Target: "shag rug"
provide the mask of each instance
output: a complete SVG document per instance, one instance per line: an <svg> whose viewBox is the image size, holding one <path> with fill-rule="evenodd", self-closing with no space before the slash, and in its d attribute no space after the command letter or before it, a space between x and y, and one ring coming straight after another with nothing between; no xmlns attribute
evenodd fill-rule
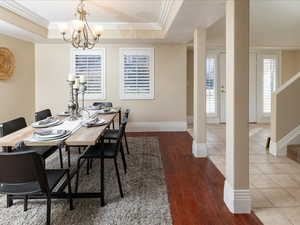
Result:
<svg viewBox="0 0 300 225"><path fill-rule="evenodd" d="M70 211L68 201L64 199L52 201L51 224L60 225L138 225L168 225L172 223L163 169L159 147L159 141L157 137L128 137L130 153L126 155L128 170L125 176L120 153L118 157L118 162L124 193L124 198L120 197L114 166L113 161L109 159L105 160L105 193L106 207L100 207L100 199L74 199L75 210ZM0 196L0 225L25 225L46 224L46 200L29 200L28 211L23 212L23 200L15 200L13 206L6 208L6 195ZM94 160L92 169L90 175L86 175L86 165L82 167L80 176L79 191L100 191L100 160ZM46 168L59 168L58 153L47 159ZM76 165L76 161L78 157L78 152L75 148L71 153L72 161L72 165ZM65 160L64 165L68 165ZM75 179L71 182L74 184ZM75 186L72 186L73 191ZM66 161L66 154L64 158Z"/></svg>

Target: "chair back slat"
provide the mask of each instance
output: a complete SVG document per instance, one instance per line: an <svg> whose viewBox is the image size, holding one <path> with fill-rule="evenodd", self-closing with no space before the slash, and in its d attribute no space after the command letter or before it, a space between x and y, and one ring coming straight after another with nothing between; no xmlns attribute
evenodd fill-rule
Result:
<svg viewBox="0 0 300 225"><path fill-rule="evenodd" d="M94 101L93 106L106 107L113 107L113 106L112 102L95 102Z"/></svg>
<svg viewBox="0 0 300 225"><path fill-rule="evenodd" d="M38 121L46 119L47 117L51 117L52 115L51 111L50 109L46 109L35 113L35 121Z"/></svg>
<svg viewBox="0 0 300 225"><path fill-rule="evenodd" d="M41 157L35 152L27 151L28 152L8 153L0 153L0 184L21 184L33 182L38 182L40 185L42 191L46 193L48 192L49 188L45 170L43 164Z"/></svg>
<svg viewBox="0 0 300 225"><path fill-rule="evenodd" d="M0 137L2 137L19 130L26 127L27 126L26 123L25 118L21 117L19 118L5 122L1 124L0 125Z"/></svg>
<svg viewBox="0 0 300 225"><path fill-rule="evenodd" d="M121 124L125 125L124 126L124 133L126 128L127 122L128 124L130 110L128 109L127 108L124 114L124 116L121 122Z"/></svg>
<svg viewBox="0 0 300 225"><path fill-rule="evenodd" d="M125 113L124 114L124 118L127 118L128 121L129 117L130 109L126 109Z"/></svg>
<svg viewBox="0 0 300 225"><path fill-rule="evenodd" d="M118 131L117 139L117 143L116 141L118 147L119 147L122 140L123 135L124 135L126 125L127 121L126 123L124 119L123 120Z"/></svg>

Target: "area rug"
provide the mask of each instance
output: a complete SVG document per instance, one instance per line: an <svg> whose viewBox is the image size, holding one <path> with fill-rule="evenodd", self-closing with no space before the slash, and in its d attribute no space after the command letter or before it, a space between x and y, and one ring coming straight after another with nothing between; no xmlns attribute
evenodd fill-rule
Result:
<svg viewBox="0 0 300 225"><path fill-rule="evenodd" d="M156 137L128 137L130 155L126 154L128 169L126 176L123 170L123 166L120 155L118 162L123 186L124 198L120 197L119 191L116 178L113 160L105 160L105 171L106 207L100 207L100 199L75 199L74 202L75 209L70 212L67 200L53 200L51 218L52 224L63 225L128 225L168 225L172 223L163 169L159 147L159 139ZM15 199L13 207L6 208L6 196L0 196L0 225L25 225L45 224L46 220L46 205L44 200L29 200L29 210L23 213L23 201ZM85 175L86 171L85 166L81 169L79 191L100 191L100 161L95 160L90 175ZM59 161L58 154L56 154L47 160L46 165L47 168L59 168ZM72 152L72 165L76 165L76 161L78 157L78 153L75 149Z"/></svg>

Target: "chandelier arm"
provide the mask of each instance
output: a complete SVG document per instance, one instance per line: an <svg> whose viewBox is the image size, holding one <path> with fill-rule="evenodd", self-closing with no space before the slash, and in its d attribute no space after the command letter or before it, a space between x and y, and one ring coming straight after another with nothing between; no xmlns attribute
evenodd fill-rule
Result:
<svg viewBox="0 0 300 225"><path fill-rule="evenodd" d="M87 48L90 49L91 49L95 47L95 43L93 43L90 45L91 46Z"/></svg>
<svg viewBox="0 0 300 225"><path fill-rule="evenodd" d="M86 29L86 25L84 25L83 33L84 41L84 45L87 46L88 46L88 34Z"/></svg>
<svg viewBox="0 0 300 225"><path fill-rule="evenodd" d="M63 34L63 40L67 42L72 42L71 38L68 39L68 37L67 39L65 34Z"/></svg>

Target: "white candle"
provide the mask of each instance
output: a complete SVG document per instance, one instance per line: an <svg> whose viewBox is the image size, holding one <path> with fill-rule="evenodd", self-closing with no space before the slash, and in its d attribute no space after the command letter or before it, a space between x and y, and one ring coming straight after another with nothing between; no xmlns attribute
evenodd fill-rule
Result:
<svg viewBox="0 0 300 225"><path fill-rule="evenodd" d="M74 89L79 89L80 84L78 83L80 83L78 78L74 80L76 81L75 82L73 86Z"/></svg>
<svg viewBox="0 0 300 225"><path fill-rule="evenodd" d="M68 81L74 81L75 79L75 75L70 73L68 77Z"/></svg>
<svg viewBox="0 0 300 225"><path fill-rule="evenodd" d="M85 77L84 75L80 75L80 83L85 83L86 82Z"/></svg>

